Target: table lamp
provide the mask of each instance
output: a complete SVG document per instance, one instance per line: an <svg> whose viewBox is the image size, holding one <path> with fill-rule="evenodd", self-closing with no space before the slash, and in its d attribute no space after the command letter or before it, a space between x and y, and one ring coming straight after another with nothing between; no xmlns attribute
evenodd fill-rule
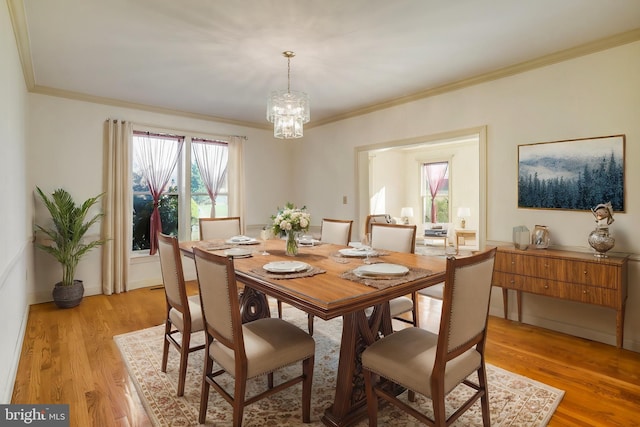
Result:
<svg viewBox="0 0 640 427"><path fill-rule="evenodd" d="M466 225L466 221L465 218L467 218L471 216L470 208L466 207L459 207L457 211L457 215L461 220L461 228L464 229Z"/></svg>
<svg viewBox="0 0 640 427"><path fill-rule="evenodd" d="M414 214L413 212L413 208L411 207L402 207L400 215L404 224L409 224L409 218L412 218Z"/></svg>

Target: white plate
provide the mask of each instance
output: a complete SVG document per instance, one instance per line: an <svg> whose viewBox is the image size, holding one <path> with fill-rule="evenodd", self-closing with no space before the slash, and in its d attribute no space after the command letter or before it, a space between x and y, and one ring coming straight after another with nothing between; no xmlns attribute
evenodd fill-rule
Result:
<svg viewBox="0 0 640 427"><path fill-rule="evenodd" d="M227 240L226 243L231 244L237 244L241 245L252 244L256 244L259 242L254 238L253 238L245 236L234 236Z"/></svg>
<svg viewBox="0 0 640 427"><path fill-rule="evenodd" d="M301 239L298 241L301 246L311 246L316 245L320 243L320 241L316 239Z"/></svg>
<svg viewBox="0 0 640 427"><path fill-rule="evenodd" d="M406 267L401 265L385 263L374 264L366 265L356 268L353 272L356 276L361 277L365 277L372 278L370 277L391 276L401 276L406 275L410 270Z"/></svg>
<svg viewBox="0 0 640 427"><path fill-rule="evenodd" d="M241 248L230 248L232 249L225 250L224 253L227 256L231 256L234 258L243 258L251 256L252 252L252 250Z"/></svg>
<svg viewBox="0 0 640 427"><path fill-rule="evenodd" d="M266 271L274 273L288 273L299 272L307 270L310 266L306 263L297 261L278 261L276 262L271 262L262 266Z"/></svg>
<svg viewBox="0 0 640 427"><path fill-rule="evenodd" d="M349 257L358 257L375 256L378 254L375 250L365 247L360 248L345 248L338 251L341 255Z"/></svg>

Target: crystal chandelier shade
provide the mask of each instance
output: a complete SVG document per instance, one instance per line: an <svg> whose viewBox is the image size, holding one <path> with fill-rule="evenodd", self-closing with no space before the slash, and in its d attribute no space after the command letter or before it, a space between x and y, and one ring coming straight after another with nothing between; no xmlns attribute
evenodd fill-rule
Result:
<svg viewBox="0 0 640 427"><path fill-rule="evenodd" d="M309 99L307 93L290 90L290 59L296 54L290 51L286 51L282 54L287 58L288 64L287 90L281 90L272 92L268 99L266 117L268 121L274 124L274 137L281 139L291 139L303 137L303 125L309 122L310 118Z"/></svg>

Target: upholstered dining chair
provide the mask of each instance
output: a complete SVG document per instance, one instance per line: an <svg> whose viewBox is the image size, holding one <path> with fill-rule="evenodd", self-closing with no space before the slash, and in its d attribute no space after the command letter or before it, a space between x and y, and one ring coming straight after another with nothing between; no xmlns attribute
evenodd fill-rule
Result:
<svg viewBox="0 0 640 427"><path fill-rule="evenodd" d="M221 217L217 218L199 218L199 224L200 240L227 239L241 234L241 226L240 217Z"/></svg>
<svg viewBox="0 0 640 427"><path fill-rule="evenodd" d="M375 222L371 224L371 248L408 253L415 253L416 225L395 224ZM404 296L395 298L389 301L391 314L391 317L397 320L417 326L419 325L419 318L418 299L417 292L413 292L411 298ZM412 319L408 320L399 316L408 312L412 312Z"/></svg>
<svg viewBox="0 0 640 427"><path fill-rule="evenodd" d="M447 262L442 313L439 331L437 335L420 328L411 327L390 334L373 343L361 354L367 399L369 426L376 427L379 396L403 410L423 423L433 426L448 426L480 399L483 426L490 427L490 417L485 364L485 345L491 285L496 248L465 258L448 257ZM387 380L395 383L409 390L409 402L415 401L415 392L432 399L434 415L433 419L419 412L408 403L389 392ZM445 410L445 396L461 383L471 388L475 393L447 418ZM478 382L466 379L477 371Z"/></svg>
<svg viewBox="0 0 640 427"><path fill-rule="evenodd" d="M187 297L180 252L177 238L160 233L158 233L158 249L166 299L166 314L163 351L161 371L166 373L169 347L170 343L177 349L180 354L179 377L177 391L177 396L183 396L184 392L186 371L189 353L203 349L204 345L190 347L191 335L196 332L203 331L204 325L200 303L200 297L196 295ZM178 341L174 335L179 333L181 337Z"/></svg>
<svg viewBox="0 0 640 427"><path fill-rule="evenodd" d="M367 233L371 233L371 226L373 223L377 223L396 224L395 220L388 214L371 214L366 217L365 221L365 225L364 232Z"/></svg>
<svg viewBox="0 0 640 427"><path fill-rule="evenodd" d="M347 246L351 238L353 220L347 220L323 218L321 225L321 236L320 241L324 243L328 243Z"/></svg>
<svg viewBox="0 0 640 427"><path fill-rule="evenodd" d="M242 325L240 312L233 260L194 248L194 254L206 335L206 350L199 416L199 421L202 425L206 420L206 415L210 385L233 407L233 426L241 426L244 408L248 405L302 381L302 420L306 423L310 422L310 408L315 349L315 341L309 334L280 318L262 318ZM302 361L302 373L290 379L274 386L274 371ZM262 375L268 375L268 389L246 398L247 380ZM234 386L233 395L228 392L216 381L216 377L226 372L234 378ZM213 361L221 368L213 371Z"/></svg>

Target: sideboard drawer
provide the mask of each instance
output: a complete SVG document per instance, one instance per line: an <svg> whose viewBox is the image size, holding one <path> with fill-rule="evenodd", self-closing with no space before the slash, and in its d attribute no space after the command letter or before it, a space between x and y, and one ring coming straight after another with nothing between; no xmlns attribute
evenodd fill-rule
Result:
<svg viewBox="0 0 640 427"><path fill-rule="evenodd" d="M567 270L568 276L562 280L565 280L587 285L592 285L614 289L618 289L619 285L618 272L619 269L615 267L596 263L584 262L575 262L570 264L569 268Z"/></svg>
<svg viewBox="0 0 640 427"><path fill-rule="evenodd" d="M497 271L494 270L493 276L492 285L501 287L511 289L521 290L524 283L523 276L514 274Z"/></svg>

